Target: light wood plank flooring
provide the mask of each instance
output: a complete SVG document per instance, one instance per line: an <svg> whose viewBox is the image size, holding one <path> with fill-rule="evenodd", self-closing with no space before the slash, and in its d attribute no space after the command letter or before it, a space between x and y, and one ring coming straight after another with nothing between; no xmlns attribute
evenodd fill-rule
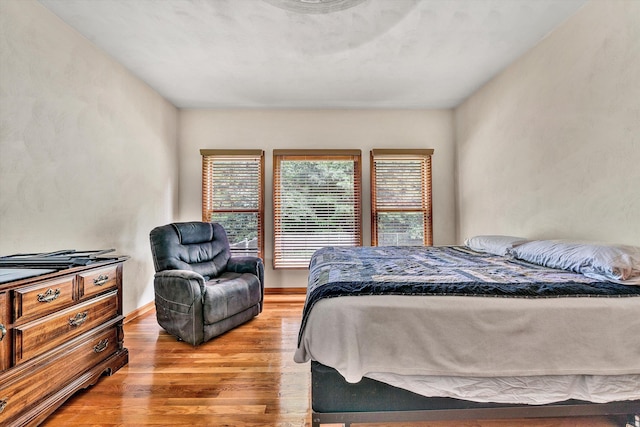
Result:
<svg viewBox="0 0 640 427"><path fill-rule="evenodd" d="M104 377L93 387L78 393L47 419L42 426L156 426L179 425L206 426L280 426L301 427L310 425L310 377L308 364L295 364L293 359L304 296L272 294L265 297L265 306L262 314L248 323L196 348L169 335L157 325L154 312L149 312L125 325L125 343L130 352L129 364L110 377ZM417 424L397 423L393 427L552 427L612 427L617 425L614 421L605 417L593 418L537 419L430 422Z"/></svg>

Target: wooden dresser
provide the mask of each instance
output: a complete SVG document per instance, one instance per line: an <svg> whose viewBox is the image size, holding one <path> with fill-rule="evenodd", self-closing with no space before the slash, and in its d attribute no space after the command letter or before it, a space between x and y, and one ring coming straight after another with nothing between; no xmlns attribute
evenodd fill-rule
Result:
<svg viewBox="0 0 640 427"><path fill-rule="evenodd" d="M128 362L128 350L124 347L122 301L122 275L125 256L93 260L89 264L58 269L39 270L38 276L0 282L0 426L29 426L39 424L75 392L96 383L102 374L111 375Z"/></svg>

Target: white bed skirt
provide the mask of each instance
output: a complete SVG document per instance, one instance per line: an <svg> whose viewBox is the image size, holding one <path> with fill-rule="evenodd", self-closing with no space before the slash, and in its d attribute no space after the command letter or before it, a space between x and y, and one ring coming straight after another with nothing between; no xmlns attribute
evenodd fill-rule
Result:
<svg viewBox="0 0 640 427"><path fill-rule="evenodd" d="M478 402L483 402L538 405L565 401L569 399L575 399L597 403L630 400L640 400L640 375L602 376L546 376L489 378L475 377L413 376L407 376L385 373L369 373L366 377L428 397L448 397Z"/></svg>

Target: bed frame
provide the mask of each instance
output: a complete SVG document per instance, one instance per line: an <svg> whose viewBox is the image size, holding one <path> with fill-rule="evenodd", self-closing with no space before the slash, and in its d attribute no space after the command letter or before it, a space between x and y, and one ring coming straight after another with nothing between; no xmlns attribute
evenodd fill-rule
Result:
<svg viewBox="0 0 640 427"><path fill-rule="evenodd" d="M640 412L640 400L605 403L594 403L575 400L543 405L527 405L479 403L450 398L426 397L364 377L360 382L353 384L349 383L334 369L312 360L311 364L312 398L312 427L319 427L324 424L341 424L348 427L353 423L408 422L444 420L526 418L581 416L616 416L622 426L640 427Z"/></svg>

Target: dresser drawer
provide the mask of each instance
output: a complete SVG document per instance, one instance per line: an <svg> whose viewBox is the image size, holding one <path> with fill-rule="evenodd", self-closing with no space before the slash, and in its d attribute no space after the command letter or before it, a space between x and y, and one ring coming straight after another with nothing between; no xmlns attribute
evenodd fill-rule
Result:
<svg viewBox="0 0 640 427"><path fill-rule="evenodd" d="M10 323L11 323L10 314L10 310L8 292L0 292L0 371L2 371L9 368L11 363L11 335L12 333Z"/></svg>
<svg viewBox="0 0 640 427"><path fill-rule="evenodd" d="M12 425L11 419L43 398L59 390L61 384L66 384L107 358L118 350L117 332L114 326L91 336L72 346L66 346L52 356L36 364L33 369L20 376L13 376L5 382L0 381L0 407L4 408L0 413L0 425Z"/></svg>
<svg viewBox="0 0 640 427"><path fill-rule="evenodd" d="M68 340L86 332L113 318L118 315L118 298L117 291L113 291L107 294L69 308L59 312L17 327L14 331L15 347L15 364L21 363L58 346Z"/></svg>
<svg viewBox="0 0 640 427"><path fill-rule="evenodd" d="M53 312L74 302L74 290L75 276L66 276L57 279L41 282L36 285L18 289L14 293L14 304L15 322L22 322L39 317Z"/></svg>
<svg viewBox="0 0 640 427"><path fill-rule="evenodd" d="M115 266L79 274L79 291L81 297L91 296L100 293L104 292L117 286L117 267Z"/></svg>

